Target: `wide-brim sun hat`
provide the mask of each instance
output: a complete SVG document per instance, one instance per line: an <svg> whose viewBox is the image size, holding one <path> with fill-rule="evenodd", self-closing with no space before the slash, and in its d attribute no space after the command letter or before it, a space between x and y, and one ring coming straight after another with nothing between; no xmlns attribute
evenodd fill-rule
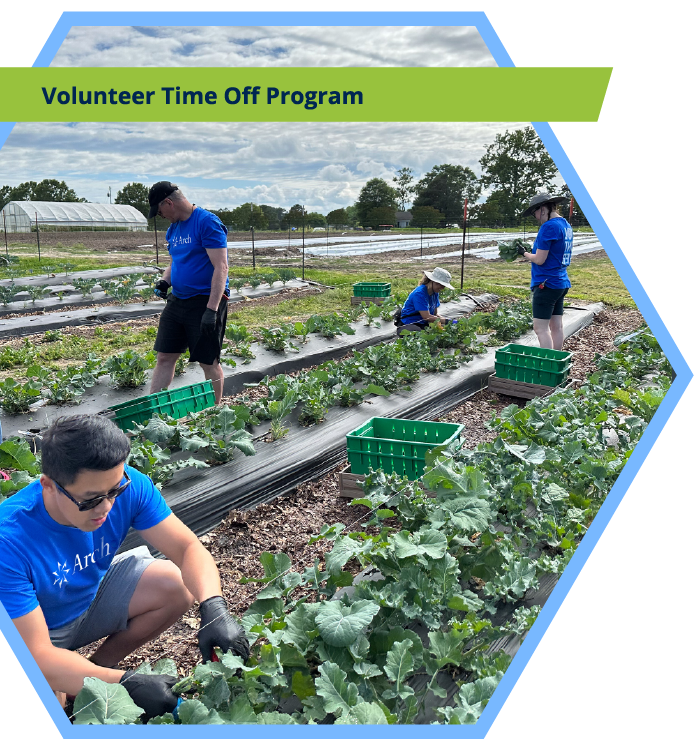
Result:
<svg viewBox="0 0 699 745"><path fill-rule="evenodd" d="M528 208L519 217L524 218L532 214L538 207L549 203L558 204L566 201L566 197L552 195L546 192L538 194L531 198Z"/></svg>
<svg viewBox="0 0 699 745"><path fill-rule="evenodd" d="M425 270L424 273L430 280L450 289L455 289L450 283L452 276L448 271L440 267L436 267L433 272Z"/></svg>

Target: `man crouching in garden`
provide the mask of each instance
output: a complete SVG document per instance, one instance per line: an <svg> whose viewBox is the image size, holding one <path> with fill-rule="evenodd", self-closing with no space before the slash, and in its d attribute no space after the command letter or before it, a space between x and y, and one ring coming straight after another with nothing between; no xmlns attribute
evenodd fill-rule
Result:
<svg viewBox="0 0 699 745"><path fill-rule="evenodd" d="M178 698L171 690L177 678L166 675L145 675L113 669L121 660L171 626L198 600L201 619L198 642L205 661L210 659L215 646L247 659L250 651L243 631L227 610L215 561L198 539L172 512L149 478L125 464L130 449L129 438L108 419L97 416L71 416L55 420L42 439L42 476L0 504L0 599L52 689L74 696L81 690L85 677L96 677L108 683L122 683L138 706L150 717L174 710ZM154 560L145 547L115 555L131 526L168 560ZM73 650L107 637L89 660Z"/></svg>

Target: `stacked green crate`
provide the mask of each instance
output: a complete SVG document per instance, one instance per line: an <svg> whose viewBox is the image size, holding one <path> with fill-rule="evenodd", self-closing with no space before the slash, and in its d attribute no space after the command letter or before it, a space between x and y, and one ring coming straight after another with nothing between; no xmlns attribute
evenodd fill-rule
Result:
<svg viewBox="0 0 699 745"><path fill-rule="evenodd" d="M358 282L353 284L353 293L355 297L389 297L391 292L391 283L379 282Z"/></svg>
<svg viewBox="0 0 699 745"><path fill-rule="evenodd" d="M497 377L516 381L553 387L560 385L567 379L572 362L572 353L539 347L514 344L509 344L496 351L495 368L495 373Z"/></svg>

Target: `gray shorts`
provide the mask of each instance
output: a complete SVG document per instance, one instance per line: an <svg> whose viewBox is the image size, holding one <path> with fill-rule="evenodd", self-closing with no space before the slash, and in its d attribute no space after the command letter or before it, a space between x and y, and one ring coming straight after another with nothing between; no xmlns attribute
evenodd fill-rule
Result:
<svg viewBox="0 0 699 745"><path fill-rule="evenodd" d="M49 630L50 639L54 646L70 650L74 650L127 628L128 621L128 608L137 585L143 573L149 564L155 561L146 546L141 546L116 556L101 582L91 605L81 616L64 626Z"/></svg>

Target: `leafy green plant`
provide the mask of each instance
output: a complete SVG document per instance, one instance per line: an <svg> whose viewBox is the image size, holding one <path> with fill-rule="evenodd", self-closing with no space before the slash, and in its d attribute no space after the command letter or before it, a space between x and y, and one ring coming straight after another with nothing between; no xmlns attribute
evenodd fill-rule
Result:
<svg viewBox="0 0 699 745"><path fill-rule="evenodd" d="M38 351L35 345L25 339L25 340L20 348L5 347L0 350L0 369L9 369L21 365L27 365L32 363L37 355Z"/></svg>
<svg viewBox="0 0 699 745"><path fill-rule="evenodd" d="M294 333L294 327L288 324L281 324L279 327L267 329L268 328L261 328L260 333L263 346L270 351L282 352L291 349L295 351L299 349L290 341Z"/></svg>
<svg viewBox="0 0 699 745"><path fill-rule="evenodd" d="M32 404L36 403L41 397L41 390L38 384L31 379L24 383L17 382L12 378L8 378L0 383L0 404L5 412L9 414L14 414L30 412Z"/></svg>
<svg viewBox="0 0 699 745"><path fill-rule="evenodd" d="M0 301L6 307L14 298L18 291L15 285L14 280L7 285L0 286Z"/></svg>
<svg viewBox="0 0 699 745"><path fill-rule="evenodd" d="M519 255L517 251L518 247L521 247L530 253L532 246L520 238L517 238L509 242L498 242L499 254L500 258L508 262L512 262L516 260Z"/></svg>
<svg viewBox="0 0 699 745"><path fill-rule="evenodd" d="M247 279L252 288L255 289L260 286L263 280L261 276L257 274L253 274Z"/></svg>
<svg viewBox="0 0 699 745"><path fill-rule="evenodd" d="M81 293L82 297L86 297L91 294L91 292L96 283L96 281L92 279L74 278L71 279L71 283L75 289Z"/></svg>
<svg viewBox="0 0 699 745"><path fill-rule="evenodd" d="M314 315L310 317L306 323L306 329L307 333L317 333L326 338L333 338L342 334L355 335L355 329L350 326L345 316L335 313L324 315Z"/></svg>
<svg viewBox="0 0 699 745"><path fill-rule="evenodd" d="M280 268L276 270L279 281L281 281L284 287L289 281L296 279L296 274L295 270L287 268Z"/></svg>
<svg viewBox="0 0 699 745"><path fill-rule="evenodd" d="M205 462L192 458L177 460L171 460L171 452L167 448L163 448L147 439L132 441L131 450L126 462L151 478L158 489L162 488L172 477L177 471L192 467L200 469L208 467Z"/></svg>
<svg viewBox="0 0 699 745"><path fill-rule="evenodd" d="M154 366L156 358L153 352L142 355L132 350L127 350L122 353L110 356L105 362L105 370L110 376L113 383L118 387L134 388L145 384L147 377L146 371Z"/></svg>
<svg viewBox="0 0 699 745"><path fill-rule="evenodd" d="M124 304L140 294L140 292L136 285L140 275L129 275L115 280L106 281L102 284L104 291L110 296L115 298L120 304Z"/></svg>
<svg viewBox="0 0 699 745"><path fill-rule="evenodd" d="M189 357L181 354L176 363L175 368L175 377L178 377L184 374L186 367L189 362Z"/></svg>
<svg viewBox="0 0 699 745"><path fill-rule="evenodd" d="M248 331L247 327L231 323L227 325L225 333L226 338L237 343L248 343L254 341L255 337L252 333Z"/></svg>
<svg viewBox="0 0 699 745"><path fill-rule="evenodd" d="M362 303L362 307L365 317L365 326L371 326L380 327L380 324L377 319L381 318L381 307L373 303Z"/></svg>
<svg viewBox="0 0 699 745"><path fill-rule="evenodd" d="M238 278L232 277L229 281L230 285L234 287L240 293L241 288L247 284L248 282L247 278Z"/></svg>
<svg viewBox="0 0 699 745"><path fill-rule="evenodd" d="M44 286L26 286L24 289L29 295L33 304L39 299L45 298L49 294L51 293L51 288Z"/></svg>
<svg viewBox="0 0 699 745"><path fill-rule="evenodd" d="M36 480L40 474L41 470L40 460L31 450L26 441L18 437L8 437L0 445L0 468L12 471L9 480L0 480L0 502Z"/></svg>
<svg viewBox="0 0 699 745"><path fill-rule="evenodd" d="M63 333L58 329L51 329L44 332L43 338L43 342L47 343L59 341L63 339L64 337Z"/></svg>
<svg viewBox="0 0 699 745"><path fill-rule="evenodd" d="M271 287L275 281L279 280L279 276L277 272L273 270L262 270L259 274L263 281L267 283Z"/></svg>

